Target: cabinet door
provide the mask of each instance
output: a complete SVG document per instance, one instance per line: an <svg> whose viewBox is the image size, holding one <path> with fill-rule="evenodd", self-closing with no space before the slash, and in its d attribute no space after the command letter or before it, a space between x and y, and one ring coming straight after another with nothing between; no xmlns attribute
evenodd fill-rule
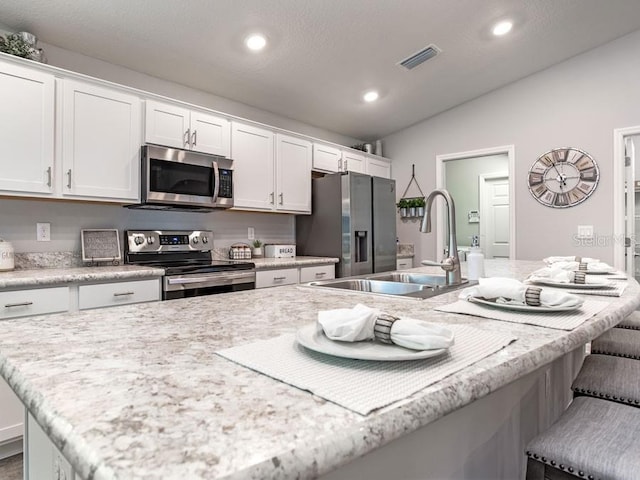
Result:
<svg viewBox="0 0 640 480"><path fill-rule="evenodd" d="M252 126L246 125L236 122L232 122L232 156L234 163L233 181L234 185L234 207L263 210L273 210L275 206L274 173L274 137L273 132Z"/></svg>
<svg viewBox="0 0 640 480"><path fill-rule="evenodd" d="M114 199L135 200L139 199L139 182L141 131L141 105L138 97L118 91L70 80L64 80L63 122L62 127L63 185L62 192L66 195Z"/></svg>
<svg viewBox="0 0 640 480"><path fill-rule="evenodd" d="M191 113L191 150L229 157L230 155L230 123L227 119L195 111Z"/></svg>
<svg viewBox="0 0 640 480"><path fill-rule="evenodd" d="M94 308L107 307L128 304L156 301L161 300L161 290L160 279L155 279L143 280L79 286L79 310Z"/></svg>
<svg viewBox="0 0 640 480"><path fill-rule="evenodd" d="M314 143L313 148L313 169L335 172L342 170L342 152L340 149L330 146L322 144Z"/></svg>
<svg viewBox="0 0 640 480"><path fill-rule="evenodd" d="M0 103L3 120L0 130L0 143L2 150L0 157L0 190L37 193L51 193L52 184L54 149L54 117L55 83L54 76L5 63L0 63Z"/></svg>
<svg viewBox="0 0 640 480"><path fill-rule="evenodd" d="M0 415L0 445L10 441L20 439L24 431L24 417L25 413L24 406L4 379L0 378L0 412L3 412Z"/></svg>
<svg viewBox="0 0 640 480"><path fill-rule="evenodd" d="M294 284L298 283L299 277L298 268L291 268L289 269L258 271L256 273L256 288L262 288Z"/></svg>
<svg viewBox="0 0 640 480"><path fill-rule="evenodd" d="M311 213L311 179L312 157L312 143L302 139L281 134L276 134L276 172L277 202L276 206L278 210Z"/></svg>
<svg viewBox="0 0 640 480"><path fill-rule="evenodd" d="M155 144L166 146L186 149L190 148L190 112L188 109L171 104L167 104L150 100L147 100L145 110L145 142Z"/></svg>
<svg viewBox="0 0 640 480"><path fill-rule="evenodd" d="M367 158L367 169L366 173L370 175L385 178L391 178L391 162L381 159Z"/></svg>
<svg viewBox="0 0 640 480"><path fill-rule="evenodd" d="M343 171L350 171L360 173L366 173L366 168L364 155L349 151L342 151Z"/></svg>
<svg viewBox="0 0 640 480"><path fill-rule="evenodd" d="M7 319L67 311L69 308L69 286L63 286L61 287L55 287L25 290L9 291L0 292L0 320Z"/></svg>

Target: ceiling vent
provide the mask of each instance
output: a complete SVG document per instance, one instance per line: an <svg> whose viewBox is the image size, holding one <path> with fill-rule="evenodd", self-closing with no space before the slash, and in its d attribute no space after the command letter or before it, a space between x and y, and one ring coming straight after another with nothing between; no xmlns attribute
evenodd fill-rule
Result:
<svg viewBox="0 0 640 480"><path fill-rule="evenodd" d="M438 55L441 51L436 45L432 44L426 47L418 52L405 59L398 63L398 65L402 66L409 70L411 70L420 65L426 61Z"/></svg>

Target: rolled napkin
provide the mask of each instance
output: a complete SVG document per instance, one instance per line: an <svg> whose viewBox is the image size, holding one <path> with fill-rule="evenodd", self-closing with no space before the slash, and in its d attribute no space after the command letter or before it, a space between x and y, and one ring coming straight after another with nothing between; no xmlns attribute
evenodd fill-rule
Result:
<svg viewBox="0 0 640 480"><path fill-rule="evenodd" d="M525 285L525 284L517 280L509 278L494 277L492 278L480 278L478 285L464 289L459 295L459 299L480 298L488 300L495 300L497 303L519 305L524 305L548 307L578 307L583 304L583 300L576 295L560 291Z"/></svg>
<svg viewBox="0 0 640 480"><path fill-rule="evenodd" d="M581 271L570 271L554 267L548 267L542 268L531 273L527 280L533 282L540 280L552 281L557 283L570 284L587 284L591 283L596 284L601 284L602 280L599 278L593 278L584 274L587 272Z"/></svg>
<svg viewBox="0 0 640 480"><path fill-rule="evenodd" d="M596 263L600 261L599 259L591 258L587 257L573 256L551 256L543 259L544 262L549 265L553 264L557 262L568 262L589 263Z"/></svg>
<svg viewBox="0 0 640 480"><path fill-rule="evenodd" d="M318 312L318 324L329 339L338 341L353 342L377 339L384 343L391 343L414 350L427 350L449 348L454 342L454 336L452 331L444 327L414 319L400 318L382 313L377 309L370 308L359 303L353 309L337 309Z"/></svg>
<svg viewBox="0 0 640 480"><path fill-rule="evenodd" d="M614 270L611 266L605 263L601 262L590 262L564 261L560 261L552 264L551 267L555 269L560 269L570 271L584 271L588 273L608 273Z"/></svg>

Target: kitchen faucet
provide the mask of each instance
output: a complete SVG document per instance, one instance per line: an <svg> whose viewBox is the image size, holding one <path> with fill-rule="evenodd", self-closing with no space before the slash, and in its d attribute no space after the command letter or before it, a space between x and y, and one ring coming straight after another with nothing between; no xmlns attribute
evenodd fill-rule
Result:
<svg viewBox="0 0 640 480"><path fill-rule="evenodd" d="M447 221L449 233L448 254L449 256L441 262L437 262L425 260L421 261L423 265L427 265L440 266L446 273L446 281L447 285L458 285L462 283L461 271L456 238L455 209L455 205L453 199L450 194L446 189L437 189L430 193L426 200L425 212L421 223L420 230L423 233L431 233L431 209L434 198L439 195L443 197L447 205Z"/></svg>

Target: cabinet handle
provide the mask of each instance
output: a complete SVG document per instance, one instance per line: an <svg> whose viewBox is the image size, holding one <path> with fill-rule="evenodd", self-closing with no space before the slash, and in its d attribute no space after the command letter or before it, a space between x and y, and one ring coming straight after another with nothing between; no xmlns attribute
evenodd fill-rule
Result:
<svg viewBox="0 0 640 480"><path fill-rule="evenodd" d="M113 296L116 297L125 296L134 295L135 292L131 291L129 292L114 293Z"/></svg>
<svg viewBox="0 0 640 480"><path fill-rule="evenodd" d="M342 171L342 160L340 157L338 164L338 171Z"/></svg>
<svg viewBox="0 0 640 480"><path fill-rule="evenodd" d="M279 205L283 205L283 193L280 193L279 196Z"/></svg>
<svg viewBox="0 0 640 480"><path fill-rule="evenodd" d="M191 143L192 147L196 146L197 142L197 130L194 130L192 135L191 138Z"/></svg>
<svg viewBox="0 0 640 480"><path fill-rule="evenodd" d="M184 136L184 145L186 146L190 146L190 129L187 129Z"/></svg>
<svg viewBox="0 0 640 480"><path fill-rule="evenodd" d="M344 171L348 171L348 162L346 159L344 162Z"/></svg>
<svg viewBox="0 0 640 480"><path fill-rule="evenodd" d="M270 195L270 204L274 205L274 192L271 192Z"/></svg>
<svg viewBox="0 0 640 480"><path fill-rule="evenodd" d="M280 277L273 277L274 282L275 281L279 281L284 280L287 278L284 276Z"/></svg>
<svg viewBox="0 0 640 480"><path fill-rule="evenodd" d="M47 169L47 186L50 187L51 187L52 183L52 168L50 165Z"/></svg>
<svg viewBox="0 0 640 480"><path fill-rule="evenodd" d="M28 306L33 305L33 303L32 301L28 301L26 302L25 302L5 304L5 308L10 308L15 307Z"/></svg>
<svg viewBox="0 0 640 480"><path fill-rule="evenodd" d="M71 189L72 179L72 170L70 169L67 171L68 181L67 185L68 189Z"/></svg>
<svg viewBox="0 0 640 480"><path fill-rule="evenodd" d="M316 272L315 275L315 277L322 277L326 275L326 272Z"/></svg>

